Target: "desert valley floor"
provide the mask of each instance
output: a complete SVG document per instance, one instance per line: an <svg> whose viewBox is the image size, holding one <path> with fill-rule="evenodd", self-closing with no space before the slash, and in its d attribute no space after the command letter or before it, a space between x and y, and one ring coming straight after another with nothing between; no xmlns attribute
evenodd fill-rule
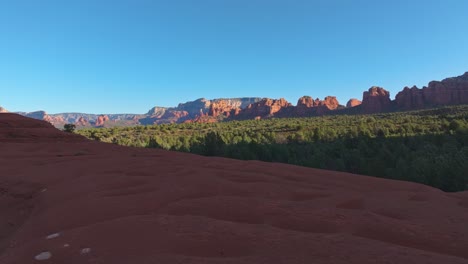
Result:
<svg viewBox="0 0 468 264"><path fill-rule="evenodd" d="M213 158L153 149L138 149L89 141L79 136L62 132L45 122L10 114L0 114L0 264L56 263L79 264L87 263L138 264L163 263L414 263L468 263L468 192L448 193L419 184L388 180L281 164Z"/></svg>

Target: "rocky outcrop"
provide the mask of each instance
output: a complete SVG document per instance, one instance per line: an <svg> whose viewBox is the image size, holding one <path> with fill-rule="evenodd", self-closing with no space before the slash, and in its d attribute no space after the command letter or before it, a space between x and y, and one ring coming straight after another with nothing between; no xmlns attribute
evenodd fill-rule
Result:
<svg viewBox="0 0 468 264"><path fill-rule="evenodd" d="M166 112L161 118L161 119L166 121L163 123L176 123L180 121L185 121L181 119L183 119L187 117L189 117L190 113L187 111L182 111L172 110L168 110L170 111L166 111Z"/></svg>
<svg viewBox="0 0 468 264"><path fill-rule="evenodd" d="M216 118L216 117L221 116L230 117L231 113L235 113L235 112L239 113L239 108L234 106L228 102L223 100L220 100L220 101L212 103L208 112L208 116L209 115Z"/></svg>
<svg viewBox="0 0 468 264"><path fill-rule="evenodd" d="M323 100L318 99L318 98L314 100L311 96L304 96L299 99L295 108L294 115L297 116L320 115L324 114L339 107L339 103L335 96L328 96Z"/></svg>
<svg viewBox="0 0 468 264"><path fill-rule="evenodd" d="M239 112L239 117L244 118L252 119L257 116L264 117L270 117L278 113L282 112L286 112L293 108L292 104L287 101L283 98L277 99L273 99L265 98L260 101L252 104L251 104L246 108Z"/></svg>
<svg viewBox="0 0 468 264"><path fill-rule="evenodd" d="M415 86L410 88L406 87L396 95L395 101L396 105L399 110L410 110L447 105L468 104L468 72L467 72L459 77L448 78L441 81L433 81L428 84L428 87L424 87L421 89Z"/></svg>
<svg viewBox="0 0 468 264"><path fill-rule="evenodd" d="M351 108L356 106L361 105L362 102L360 100L353 98L349 100L346 105L347 108Z"/></svg>
<svg viewBox="0 0 468 264"><path fill-rule="evenodd" d="M208 115L216 118L221 116L228 118L231 116L235 116L240 114L241 110L247 108L251 104L258 102L262 99L259 98L236 98L232 99L216 99L211 101L210 108L208 112Z"/></svg>
<svg viewBox="0 0 468 264"><path fill-rule="evenodd" d="M188 112L191 118L195 118L200 116L207 115L217 117L222 115L227 117L233 114L239 113L241 109L248 107L248 105L260 101L260 98L251 97L253 98L225 98L210 100L203 98L181 104L180 104L174 109L180 111L184 111Z"/></svg>
<svg viewBox="0 0 468 264"><path fill-rule="evenodd" d="M201 113L207 113L211 105L211 100L208 100L204 98L201 98L194 101L192 101L184 103L180 103L174 110L186 112L192 117L195 117Z"/></svg>
<svg viewBox="0 0 468 264"><path fill-rule="evenodd" d="M105 123L110 120L108 116L106 115L99 115L95 122L95 126L100 127L100 126L104 126Z"/></svg>
<svg viewBox="0 0 468 264"><path fill-rule="evenodd" d="M363 93L363 100L361 105L363 113L373 113L384 112L390 110L391 104L390 93L383 88L374 86L367 91Z"/></svg>
<svg viewBox="0 0 468 264"><path fill-rule="evenodd" d="M158 118L162 117L165 113L167 109L168 108L162 107L156 107L158 106L151 108L147 113L147 115L153 117Z"/></svg>
<svg viewBox="0 0 468 264"><path fill-rule="evenodd" d="M79 117L77 121L74 123L78 126L82 126L84 127L89 126L89 124L88 120L87 120L82 116L80 117Z"/></svg>

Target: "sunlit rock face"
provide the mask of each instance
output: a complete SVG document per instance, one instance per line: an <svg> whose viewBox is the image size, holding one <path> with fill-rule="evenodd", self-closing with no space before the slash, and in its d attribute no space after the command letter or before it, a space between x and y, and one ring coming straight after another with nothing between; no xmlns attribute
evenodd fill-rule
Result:
<svg viewBox="0 0 468 264"><path fill-rule="evenodd" d="M467 72L459 77L448 78L441 81L433 81L429 83L427 87L426 86L421 89L415 86L410 88L406 87L396 95L395 101L399 110L408 110L419 109L438 106L448 105L467 104L468 102L468 72Z"/></svg>

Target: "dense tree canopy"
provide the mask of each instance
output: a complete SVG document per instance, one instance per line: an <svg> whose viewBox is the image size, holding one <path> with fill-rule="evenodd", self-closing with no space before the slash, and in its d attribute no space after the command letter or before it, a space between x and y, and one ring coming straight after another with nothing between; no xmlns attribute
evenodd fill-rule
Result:
<svg viewBox="0 0 468 264"><path fill-rule="evenodd" d="M79 130L79 133L91 139L128 146L147 147L181 151L210 156L221 156L248 160L252 159L275 162L281 162L310 167L350 172L360 174L422 183L448 191L468 190L468 106L457 106L431 110L370 115L342 115L305 118L293 118L237 121L209 124L195 123L143 126L120 128Z"/></svg>

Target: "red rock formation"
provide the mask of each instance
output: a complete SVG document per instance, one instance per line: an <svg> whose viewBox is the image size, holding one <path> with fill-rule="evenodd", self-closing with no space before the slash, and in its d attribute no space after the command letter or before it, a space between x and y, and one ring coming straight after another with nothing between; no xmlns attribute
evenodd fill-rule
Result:
<svg viewBox="0 0 468 264"><path fill-rule="evenodd" d="M164 114L164 115L159 118L155 118L154 121L155 119L154 123L158 124L167 123L181 123L188 119L189 115L189 112L185 111L171 110L167 110Z"/></svg>
<svg viewBox="0 0 468 264"><path fill-rule="evenodd" d="M106 122L110 120L108 116L106 115L102 115L98 116L98 117L95 122L95 126L103 126L105 123Z"/></svg>
<svg viewBox="0 0 468 264"><path fill-rule="evenodd" d="M52 124L56 124L63 125L65 122L62 116L55 116L49 115L44 111L37 111L35 112L25 113L24 115L28 117L40 120L43 120L48 122Z"/></svg>
<svg viewBox="0 0 468 264"><path fill-rule="evenodd" d="M355 107L356 106L361 105L362 102L360 100L352 98L352 99L349 100L346 105L347 108Z"/></svg>
<svg viewBox="0 0 468 264"><path fill-rule="evenodd" d="M152 107L154 108L150 109L146 115L147 115L154 118L161 118L165 113L167 109L168 108L160 107Z"/></svg>
<svg viewBox="0 0 468 264"><path fill-rule="evenodd" d="M319 99L317 98L315 101L312 97L308 96L304 96L300 98L299 98L297 103L297 107L300 108L309 108L317 106L318 104Z"/></svg>
<svg viewBox="0 0 468 264"><path fill-rule="evenodd" d="M468 104L468 72L461 76L445 79L441 81L433 81L429 83L428 87L424 87L420 89L415 86L411 88L406 87L396 95L395 101L398 109L403 110L423 109L422 108L447 105Z"/></svg>
<svg viewBox="0 0 468 264"><path fill-rule="evenodd" d="M218 122L218 119L215 117L207 115L201 115L192 120L190 120L190 122L197 123L214 123Z"/></svg>
<svg viewBox="0 0 468 264"><path fill-rule="evenodd" d="M76 125L81 126L88 126L89 124L88 120L86 120L82 115L75 123Z"/></svg>
<svg viewBox="0 0 468 264"><path fill-rule="evenodd" d="M6 120L4 114L0 114L0 211L0 264L55 263L106 263L117 264L140 263L246 263L286 263L290 264L317 263L365 264L370 263L435 263L466 264L468 257L468 192L447 193L419 184L281 164L206 157L157 149L131 148L85 140L76 135L59 131L43 121L33 120L16 116ZM51 255L51 260L37 261L35 256Z"/></svg>
<svg viewBox="0 0 468 264"><path fill-rule="evenodd" d="M168 111L160 118L165 119L180 119L189 115L190 114L186 111L175 111L171 110L169 111Z"/></svg>
<svg viewBox="0 0 468 264"><path fill-rule="evenodd" d="M218 100L212 102L209 110L208 115L214 117L222 116L229 117L233 113L239 113L241 109L239 107L232 104L227 100Z"/></svg>
<svg viewBox="0 0 468 264"><path fill-rule="evenodd" d="M273 99L265 98L260 101L252 104L251 104L246 108L240 111L240 114L242 117L252 119L257 116L266 117L272 116L280 112L280 111L284 111L292 107L292 104L288 102L283 98L277 99Z"/></svg>
<svg viewBox="0 0 468 264"><path fill-rule="evenodd" d="M321 115L326 113L339 107L339 103L336 98L337 97L331 96L327 96L323 101L318 99L318 98L314 100L311 96L304 96L299 99L297 105L294 112L294 116L299 116L314 115L316 114Z"/></svg>
<svg viewBox="0 0 468 264"><path fill-rule="evenodd" d="M364 113L375 113L382 112L390 110L391 104L390 93L383 88L374 86L367 91L363 93L363 100L361 105Z"/></svg>

